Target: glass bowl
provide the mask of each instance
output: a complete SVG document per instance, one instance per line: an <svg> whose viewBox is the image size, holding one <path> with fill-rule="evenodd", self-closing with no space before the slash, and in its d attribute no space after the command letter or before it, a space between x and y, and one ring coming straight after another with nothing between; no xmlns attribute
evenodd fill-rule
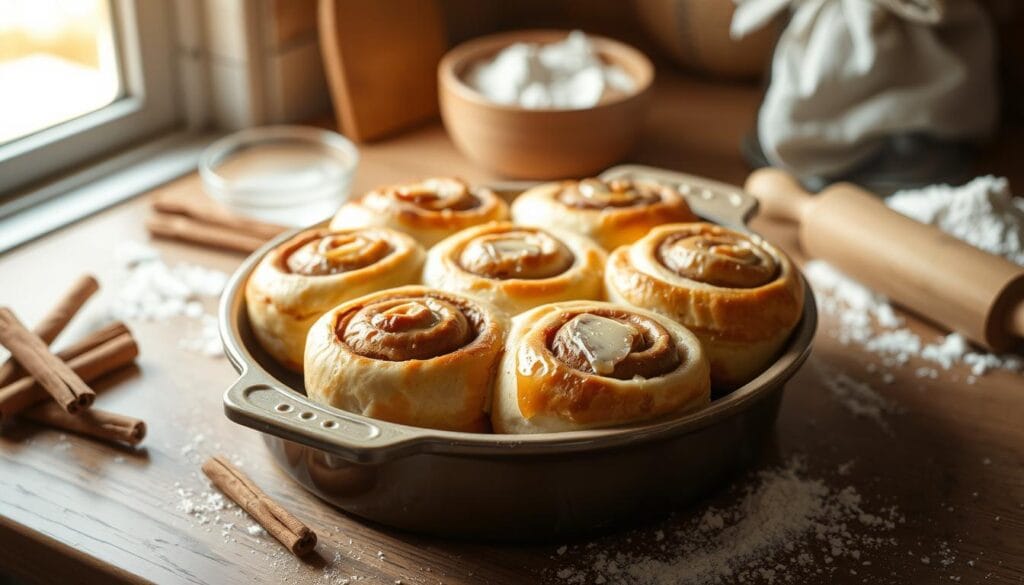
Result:
<svg viewBox="0 0 1024 585"><path fill-rule="evenodd" d="M218 140L205 149L199 161L199 171L205 192L234 211L265 221L292 226L312 225L331 216L348 197L359 156L356 147L340 134L317 128L298 126L268 126L243 130Z"/></svg>

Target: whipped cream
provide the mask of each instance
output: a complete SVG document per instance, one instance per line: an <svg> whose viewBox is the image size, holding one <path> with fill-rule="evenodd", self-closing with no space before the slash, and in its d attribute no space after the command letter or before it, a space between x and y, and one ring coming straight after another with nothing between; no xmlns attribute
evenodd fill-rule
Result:
<svg viewBox="0 0 1024 585"><path fill-rule="evenodd" d="M465 76L465 82L493 102L505 105L516 105L529 109L583 109L592 107L616 95L632 93L636 88L636 83L621 67L603 62L594 46L582 31L572 31L564 41L542 45L534 43L516 43L504 49L491 59L474 65Z"/></svg>

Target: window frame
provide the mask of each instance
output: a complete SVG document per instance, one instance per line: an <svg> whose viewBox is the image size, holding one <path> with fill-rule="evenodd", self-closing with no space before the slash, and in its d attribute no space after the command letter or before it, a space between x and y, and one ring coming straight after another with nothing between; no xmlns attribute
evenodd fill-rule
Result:
<svg viewBox="0 0 1024 585"><path fill-rule="evenodd" d="M14 199L19 191L28 185L49 178L130 145L154 138L181 125L182 114L175 89L177 62L175 56L176 43L174 21L174 3L160 0L111 0L112 19L122 84L122 92L118 99L107 106L0 146L0 204Z"/></svg>

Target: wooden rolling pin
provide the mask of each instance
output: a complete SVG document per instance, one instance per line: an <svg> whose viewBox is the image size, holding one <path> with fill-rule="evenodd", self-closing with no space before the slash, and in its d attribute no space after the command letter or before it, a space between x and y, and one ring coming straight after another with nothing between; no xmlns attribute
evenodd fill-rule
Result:
<svg viewBox="0 0 1024 585"><path fill-rule="evenodd" d="M767 168L752 172L744 188L759 199L762 215L799 222L799 240L806 254L829 262L845 273L903 306L988 348L997 351L1012 350L1024 337L1024 268L967 244L933 226L920 223L889 209L881 199L852 184L834 184L815 196L806 192L793 177L781 170Z"/></svg>

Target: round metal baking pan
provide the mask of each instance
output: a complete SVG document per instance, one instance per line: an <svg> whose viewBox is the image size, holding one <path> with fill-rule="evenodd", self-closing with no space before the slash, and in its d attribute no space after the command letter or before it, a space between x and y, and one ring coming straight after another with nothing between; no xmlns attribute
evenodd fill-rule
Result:
<svg viewBox="0 0 1024 585"><path fill-rule="evenodd" d="M808 286L803 316L777 360L751 382L712 402L707 409L678 418L613 429L530 435L464 433L418 428L372 419L314 403L306 398L301 377L282 369L258 347L246 318L244 284L262 255L292 234L284 234L250 256L231 278L220 304L220 330L227 355L241 377L224 395L225 412L231 420L263 432L265 441L282 468L310 492L352 514L396 528L448 536L520 541L550 539L597 530L691 502L752 461L770 438L785 385L808 356L816 325L815 301ZM677 173L627 165L608 170L604 177L645 176L679 185L698 215L734 228L744 228L746 219L756 210L756 200L735 187Z"/></svg>

